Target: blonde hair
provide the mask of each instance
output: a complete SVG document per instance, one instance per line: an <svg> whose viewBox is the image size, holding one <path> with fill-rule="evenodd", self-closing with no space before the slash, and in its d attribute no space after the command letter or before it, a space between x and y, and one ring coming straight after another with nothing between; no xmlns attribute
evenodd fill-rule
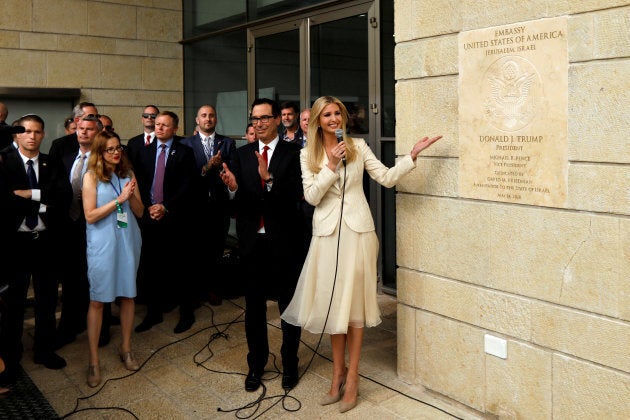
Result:
<svg viewBox="0 0 630 420"><path fill-rule="evenodd" d="M314 173L318 173L322 168L322 163L325 153L323 142L323 134L319 122L319 118L325 107L331 104L336 104L339 108L341 112L342 120L341 128L344 132L343 139L346 145L346 162L352 162L356 156L356 148L353 139L345 134L348 117L348 113L346 107L338 98L331 96L322 96L316 100L312 106L308 125L307 146L307 163L310 170Z"/></svg>

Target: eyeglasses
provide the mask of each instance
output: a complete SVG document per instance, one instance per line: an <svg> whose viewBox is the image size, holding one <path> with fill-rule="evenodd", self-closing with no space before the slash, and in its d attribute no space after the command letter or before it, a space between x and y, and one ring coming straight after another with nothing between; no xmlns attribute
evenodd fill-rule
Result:
<svg viewBox="0 0 630 420"><path fill-rule="evenodd" d="M254 125L258 124L260 122L264 124L266 124L268 123L270 119L272 119L276 118L275 116L263 115L264 116L256 117L250 117L250 122Z"/></svg>
<svg viewBox="0 0 630 420"><path fill-rule="evenodd" d="M113 126L109 125L104 125L103 128L103 130L107 131L111 131L113 130Z"/></svg>
<svg viewBox="0 0 630 420"><path fill-rule="evenodd" d="M143 113L142 116L144 118L156 119L157 115L158 114L155 114Z"/></svg>
<svg viewBox="0 0 630 420"><path fill-rule="evenodd" d="M123 151L123 147L122 146L118 146L116 147L110 147L105 149L105 151L109 154L114 154L117 152L121 152Z"/></svg>

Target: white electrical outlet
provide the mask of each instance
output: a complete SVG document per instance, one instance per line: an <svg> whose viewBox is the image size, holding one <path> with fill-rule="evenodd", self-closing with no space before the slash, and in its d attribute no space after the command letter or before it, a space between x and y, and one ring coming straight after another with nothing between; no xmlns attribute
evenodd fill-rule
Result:
<svg viewBox="0 0 630 420"><path fill-rule="evenodd" d="M485 334L484 339L484 349L486 353L503 359L507 359L507 340L487 334Z"/></svg>

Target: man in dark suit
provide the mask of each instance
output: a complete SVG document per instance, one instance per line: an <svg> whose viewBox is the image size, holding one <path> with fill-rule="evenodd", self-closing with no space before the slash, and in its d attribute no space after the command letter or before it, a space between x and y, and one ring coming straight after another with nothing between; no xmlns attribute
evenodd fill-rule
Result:
<svg viewBox="0 0 630 420"><path fill-rule="evenodd" d="M4 149L12 144L13 140L12 134L9 130L10 126L6 123L6 119L8 115L8 109L4 103L0 102L0 150Z"/></svg>
<svg viewBox="0 0 630 420"><path fill-rule="evenodd" d="M266 299L277 299L280 312L284 311L293 296L299 272L299 255L301 247L301 215L298 205L303 194L299 158L299 147L279 139L277 128L280 123L280 111L276 102L268 99L256 99L251 107L251 119L259 141L238 148L231 167L225 164L222 179L235 198L237 211L237 232L247 279L246 290L246 315L245 326L249 352L247 356L249 370L245 383L246 391L255 391L260 385L269 352L266 318ZM283 340L281 350L283 370L282 385L284 389L292 389L298 383L298 351L301 329L281 321Z"/></svg>
<svg viewBox="0 0 630 420"><path fill-rule="evenodd" d="M25 128L25 132L18 135L19 150L2 154L2 174L5 183L3 203L8 209L7 214L11 222L11 228L6 242L11 244L11 262L6 269L9 288L6 293L7 311L2 317L0 344L0 355L6 363L7 371L4 382L15 381L15 376L23 351L22 340L24 312L28 287L32 277L35 295L35 314L34 361L50 369L60 369L66 366L66 361L54 352L53 341L55 330L55 311L57 299L57 283L50 269L58 264L54 259L52 250L56 247L51 236L65 210L63 206L68 200L70 192L50 161L47 155L38 152L44 136L44 122L38 115L25 115L18 123Z"/></svg>
<svg viewBox="0 0 630 420"><path fill-rule="evenodd" d="M64 136L57 139L53 140L49 151L49 155L54 164L61 163L62 158L67 155L78 151L79 145L77 138L77 132ZM83 116L92 115L98 118L98 112L96 107L93 103L87 102L81 102L73 108L74 121L78 125L79 121Z"/></svg>
<svg viewBox="0 0 630 420"><path fill-rule="evenodd" d="M184 263L185 256L189 255L190 236L196 233L196 221L190 218L190 210L200 203L194 199L194 194L197 177L193 151L175 138L179 120L175 113L165 110L157 115L155 129L157 141L139 151L136 173L142 199L145 206L145 212L141 220L143 237L142 257L144 274L150 283L146 291L147 313L144 319L136 328L135 332L142 332L163 321L163 311L167 310L169 303L168 299L174 296L180 307L180 319L174 330L175 334L189 330L194 322L194 310L192 280L188 263Z"/></svg>
<svg viewBox="0 0 630 420"><path fill-rule="evenodd" d="M194 277L199 282L197 286L201 293L207 293L209 302L214 305L221 305L220 288L216 263L223 254L230 222L230 210L228 193L219 175L222 168L222 163L231 161L236 149L234 140L216 133L217 116L215 107L209 105L204 105L199 108L195 121L198 127L198 133L191 137L183 139L182 143L193 149L197 169L199 194L203 204L195 210L199 212L197 217L200 222L198 228L198 234L192 239L197 241L193 248L194 264L195 270Z"/></svg>
<svg viewBox="0 0 630 420"><path fill-rule="evenodd" d="M63 175L67 185L74 192L68 203L69 210L64 219L64 225L60 232L58 240L60 245L57 249L57 257L60 262L59 267L62 285L62 310L56 338L56 349L75 340L77 334L85 330L89 297L89 285L87 275L86 244L86 229L81 198L82 177L87 169L87 164L93 139L99 131L98 127L99 121L96 115L96 109L91 105L87 105L82 108L75 109L75 115L82 114L77 119L77 129L75 133L61 138L54 141L51 150L51 161ZM102 330L109 331L108 317Z"/></svg>
<svg viewBox="0 0 630 420"><path fill-rule="evenodd" d="M146 105L141 116L143 127L143 133L140 134L129 139L127 143L127 155L133 166L135 167L137 162L139 152L145 147L151 144L155 139L155 120L160 111L156 105Z"/></svg>

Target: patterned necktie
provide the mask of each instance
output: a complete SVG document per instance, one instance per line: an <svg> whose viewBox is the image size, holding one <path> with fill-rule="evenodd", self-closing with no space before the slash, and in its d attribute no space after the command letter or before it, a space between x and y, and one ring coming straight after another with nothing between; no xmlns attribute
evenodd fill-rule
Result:
<svg viewBox="0 0 630 420"><path fill-rule="evenodd" d="M73 193L73 199L70 208L70 212L69 212L71 219L75 221L78 220L81 213L81 202L82 176L85 160L87 156L81 153L79 159L72 174L71 182Z"/></svg>
<svg viewBox="0 0 630 420"><path fill-rule="evenodd" d="M163 186L165 170L166 156L166 144L160 144L161 151L158 157L156 169L154 179L154 183L153 200L155 204L159 204L163 202Z"/></svg>
<svg viewBox="0 0 630 420"><path fill-rule="evenodd" d="M149 134L147 134L145 142L145 146L149 146L151 143L151 135Z"/></svg>
<svg viewBox="0 0 630 420"><path fill-rule="evenodd" d="M209 137L202 140L202 143L205 155L207 160L210 160L212 156L212 147L211 142Z"/></svg>
<svg viewBox="0 0 630 420"><path fill-rule="evenodd" d="M35 172L33 166L34 162L29 159L27 162L28 167L27 170L27 176L29 183L31 189L38 189L38 183ZM36 211L34 211L27 215L25 221L26 226L31 230L35 228L38 224L38 215Z"/></svg>

